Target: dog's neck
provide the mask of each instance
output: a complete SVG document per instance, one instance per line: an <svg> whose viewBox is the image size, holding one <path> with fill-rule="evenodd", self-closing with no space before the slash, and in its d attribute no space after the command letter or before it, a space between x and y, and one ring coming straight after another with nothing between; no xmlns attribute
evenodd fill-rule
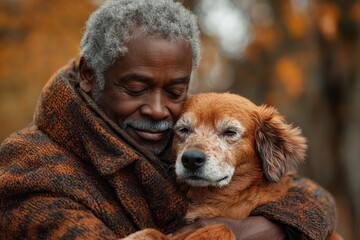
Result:
<svg viewBox="0 0 360 240"><path fill-rule="evenodd" d="M188 221L192 221L198 218L220 217L224 217L240 219L245 218L259 205L272 201L279 200L288 188L284 186L289 184L289 178L285 177L278 183L272 183L268 181L263 177L262 173L253 175L251 173L244 175L236 175L236 172L231 182L227 185L221 188L215 187L189 187L187 194L187 198L192 202L186 217Z"/></svg>

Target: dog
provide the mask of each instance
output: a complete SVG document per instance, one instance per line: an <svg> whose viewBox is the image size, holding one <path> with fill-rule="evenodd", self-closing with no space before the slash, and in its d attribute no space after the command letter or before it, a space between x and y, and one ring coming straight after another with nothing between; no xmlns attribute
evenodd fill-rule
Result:
<svg viewBox="0 0 360 240"><path fill-rule="evenodd" d="M191 222L199 218L222 217L237 219L244 219L258 206L270 202L280 200L292 186L292 176L295 172L297 165L304 161L307 145L300 129L286 123L284 117L279 114L275 108L263 105L257 106L249 100L238 95L227 93L207 93L192 96L185 105L179 119L174 127L175 133L173 144L173 148L176 153L175 171L179 182L188 187L187 196L192 203L186 215L186 221ZM226 226L217 224L208 226L192 232L187 232L171 238L172 239L236 239L233 233ZM134 234L134 239L171 239L156 230L147 229ZM335 233L327 239L342 239Z"/></svg>

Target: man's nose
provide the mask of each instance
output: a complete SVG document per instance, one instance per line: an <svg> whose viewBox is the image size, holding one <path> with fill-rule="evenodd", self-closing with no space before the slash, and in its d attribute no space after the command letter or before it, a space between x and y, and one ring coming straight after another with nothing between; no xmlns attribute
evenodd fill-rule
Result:
<svg viewBox="0 0 360 240"><path fill-rule="evenodd" d="M165 99L163 97L161 93L157 93L149 96L146 103L142 106L140 110L143 115L146 115L150 117L155 120L163 120L169 117L170 113Z"/></svg>

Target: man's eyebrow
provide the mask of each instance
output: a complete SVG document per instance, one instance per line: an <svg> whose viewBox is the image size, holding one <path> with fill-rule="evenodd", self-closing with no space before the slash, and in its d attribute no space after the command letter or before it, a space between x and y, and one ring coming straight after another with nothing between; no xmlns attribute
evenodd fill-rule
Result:
<svg viewBox="0 0 360 240"><path fill-rule="evenodd" d="M190 76L186 76L186 77L177 78L172 80L171 82L174 84L181 83L189 83L190 81Z"/></svg>
<svg viewBox="0 0 360 240"><path fill-rule="evenodd" d="M125 82L136 81L148 83L153 81L154 80L150 77L149 77L135 73L131 73L126 75L122 77L121 78L121 82Z"/></svg>
<svg viewBox="0 0 360 240"><path fill-rule="evenodd" d="M126 75L121 78L121 82L125 82L124 83L132 81L137 81L147 83L153 82L154 80L153 78L139 74L135 73L131 73ZM171 80L171 84L185 83L189 83L190 81L190 76L185 76L187 77L174 78L176 79Z"/></svg>

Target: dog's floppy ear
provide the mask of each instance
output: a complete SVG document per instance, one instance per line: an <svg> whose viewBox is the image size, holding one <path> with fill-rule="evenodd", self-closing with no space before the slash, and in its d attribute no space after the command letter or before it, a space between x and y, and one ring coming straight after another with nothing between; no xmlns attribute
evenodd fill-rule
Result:
<svg viewBox="0 0 360 240"><path fill-rule="evenodd" d="M306 148L307 150L306 139L301 135L301 131L299 128L295 128L291 125L286 123L284 117L279 114L274 108L263 105L259 107L259 111L257 115L257 125L255 129L255 144L256 152L261 160L265 177L268 180L272 182L279 182L281 178L287 171L292 169L304 159Z"/></svg>

